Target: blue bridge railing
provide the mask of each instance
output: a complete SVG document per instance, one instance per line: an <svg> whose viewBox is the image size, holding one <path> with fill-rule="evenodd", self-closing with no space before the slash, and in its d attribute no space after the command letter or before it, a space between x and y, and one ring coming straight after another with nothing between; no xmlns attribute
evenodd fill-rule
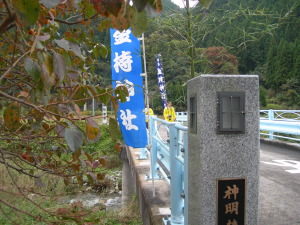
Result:
<svg viewBox="0 0 300 225"><path fill-rule="evenodd" d="M188 225L188 203L183 199L188 199L188 160L184 160L188 158L188 127L181 125L187 122L187 112L180 112L177 116L178 123L170 122L160 119L155 116L150 116L151 152L151 159L149 179L160 179L161 175L170 185L171 216L163 220L165 225L182 224ZM283 138L295 141L300 143L300 110L260 110L260 116L261 114L260 125L261 135L267 135L270 139L279 138ZM291 135L296 135L293 137L287 136L284 134Z"/></svg>
<svg viewBox="0 0 300 225"><path fill-rule="evenodd" d="M151 152L152 156L150 170L150 178L157 179L161 175L170 185L171 217L164 219L164 224L184 224L184 219L187 215L187 200L184 205L184 198L187 198L187 193L188 175L183 171L187 171L188 161L183 159L187 157L188 146L187 145L187 127L177 123L165 121L154 116L151 116L150 120L151 134Z"/></svg>
<svg viewBox="0 0 300 225"><path fill-rule="evenodd" d="M260 110L260 124L261 136L266 136L270 139L278 139L278 138L286 140L292 140L290 141L300 142L300 110Z"/></svg>
<svg viewBox="0 0 300 225"><path fill-rule="evenodd" d="M269 109L271 110L260 110L260 131L261 137L266 136L270 139L281 139L294 141L300 143L300 110L275 110ZM176 112L177 120L179 122L182 124L186 124L187 120L187 112Z"/></svg>

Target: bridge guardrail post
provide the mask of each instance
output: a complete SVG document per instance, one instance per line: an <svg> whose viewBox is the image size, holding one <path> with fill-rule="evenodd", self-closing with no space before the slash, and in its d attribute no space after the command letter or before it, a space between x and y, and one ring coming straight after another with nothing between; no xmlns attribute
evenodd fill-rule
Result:
<svg viewBox="0 0 300 225"><path fill-rule="evenodd" d="M270 120L274 120L274 112L271 108L269 111L268 109L268 119ZM273 140L274 139L273 132L274 131L269 131L269 139Z"/></svg>
<svg viewBox="0 0 300 225"><path fill-rule="evenodd" d="M139 157L137 158L141 160L143 159L147 159L147 148L141 148L140 151L141 153Z"/></svg>
<svg viewBox="0 0 300 225"><path fill-rule="evenodd" d="M183 134L184 152L184 200L184 225L188 225L188 201L189 197L188 192L188 170L189 166L188 161L188 133L186 130Z"/></svg>
<svg viewBox="0 0 300 225"><path fill-rule="evenodd" d="M157 140L153 137L156 135L157 129L157 124L153 118L155 118L155 116L151 116L150 119L150 125L151 133L152 137L149 137L152 139L151 143L152 143L150 151L150 158L151 160L150 165L150 169L149 174L147 177L147 179L158 179L160 178L158 174L157 167L158 169L157 158Z"/></svg>
<svg viewBox="0 0 300 225"><path fill-rule="evenodd" d="M140 156L137 158L141 160L149 158L147 156L147 149L145 146L144 148L140 148L140 152L141 152ZM147 130L147 134L148 146L149 144L149 127Z"/></svg>
<svg viewBox="0 0 300 225"><path fill-rule="evenodd" d="M175 123L169 125L170 139L169 152L170 150L170 174L171 178L170 181L170 185L171 191L170 189L171 197L171 224L183 224L183 201L182 196L181 196L183 191L182 188L182 179L183 171L182 164L176 159L178 144L178 131L175 127Z"/></svg>

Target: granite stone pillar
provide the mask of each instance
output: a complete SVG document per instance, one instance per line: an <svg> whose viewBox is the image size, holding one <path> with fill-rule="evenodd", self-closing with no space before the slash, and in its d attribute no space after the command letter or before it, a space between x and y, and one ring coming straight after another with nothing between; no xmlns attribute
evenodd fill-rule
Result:
<svg viewBox="0 0 300 225"><path fill-rule="evenodd" d="M185 217L185 224L194 225L239 225L243 224L250 225L258 225L259 165L259 79L257 75L202 75L187 82L188 98L189 124L188 151L188 181L188 221ZM220 107L220 93L228 93L229 98L240 92L244 97L244 109L240 113L244 120L244 126L241 131L233 132L228 131L220 132L220 122L217 111ZM222 120L226 127L236 114L232 113L230 117L226 116ZM231 106L224 101L223 108L226 109ZM237 125L233 123L232 127L239 126L242 120Z"/></svg>

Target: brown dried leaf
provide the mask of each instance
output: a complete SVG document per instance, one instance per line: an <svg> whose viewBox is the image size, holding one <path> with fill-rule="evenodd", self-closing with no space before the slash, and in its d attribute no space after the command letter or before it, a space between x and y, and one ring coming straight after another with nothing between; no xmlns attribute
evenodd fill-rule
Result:
<svg viewBox="0 0 300 225"><path fill-rule="evenodd" d="M103 173L98 173L97 176L98 181L99 180L103 180L105 178L105 174Z"/></svg>
<svg viewBox="0 0 300 225"><path fill-rule="evenodd" d="M9 130L16 131L21 125L20 121L21 119L21 109L18 103L17 102L13 102L8 105L5 110L4 113L3 117L5 125Z"/></svg>

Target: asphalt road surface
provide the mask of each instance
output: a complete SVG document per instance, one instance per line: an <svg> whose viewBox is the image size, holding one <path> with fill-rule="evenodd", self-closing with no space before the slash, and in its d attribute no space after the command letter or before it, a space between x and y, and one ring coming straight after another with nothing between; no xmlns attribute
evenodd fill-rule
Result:
<svg viewBox="0 0 300 225"><path fill-rule="evenodd" d="M300 150L292 150L282 147L272 146L274 145L261 144L260 162L260 173L259 214L260 225L300 225Z"/></svg>

